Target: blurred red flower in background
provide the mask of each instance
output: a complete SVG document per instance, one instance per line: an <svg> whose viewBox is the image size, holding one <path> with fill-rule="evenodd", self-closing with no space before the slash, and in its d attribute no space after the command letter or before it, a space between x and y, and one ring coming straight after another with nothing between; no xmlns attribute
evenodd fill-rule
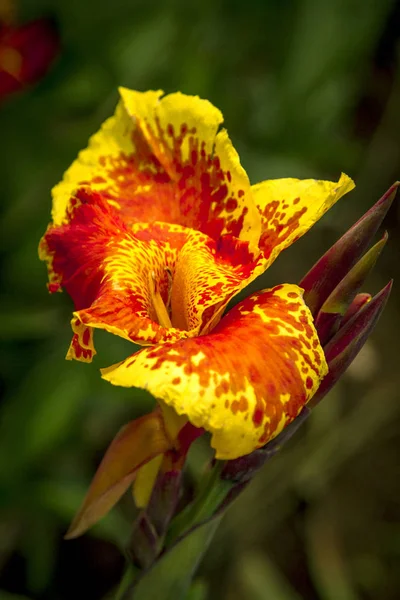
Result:
<svg viewBox="0 0 400 600"><path fill-rule="evenodd" d="M44 77L59 51L59 36L55 22L49 18L42 18L20 26L11 25L0 21L0 101L14 93L20 91L37 82Z"/></svg>

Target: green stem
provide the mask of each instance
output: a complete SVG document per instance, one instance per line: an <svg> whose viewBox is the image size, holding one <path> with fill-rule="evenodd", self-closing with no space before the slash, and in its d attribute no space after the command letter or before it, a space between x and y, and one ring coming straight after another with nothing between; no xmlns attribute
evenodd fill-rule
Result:
<svg viewBox="0 0 400 600"><path fill-rule="evenodd" d="M156 576L164 580L164 586L165 598L178 598L178 591L183 594L183 590L187 590L192 577L221 518L216 519L193 532L176 544L177 540L193 528L213 516L233 486L232 482L221 479L221 472L225 463L217 460L215 464L210 470L194 501L185 508L172 522L168 531L164 547L165 553L157 559L148 572L143 572L130 564L122 580L115 600L127 600L134 597L146 599L157 598L164 600L162 589L155 583L152 574L160 573ZM178 564L179 568L173 568L172 559L174 555L179 556ZM181 566L187 562L185 573L181 572Z"/></svg>
<svg viewBox="0 0 400 600"><path fill-rule="evenodd" d="M225 463L222 461L217 461L214 465L194 501L185 508L181 512L172 522L168 531L165 544L166 548L170 547L181 535L212 516L223 501L233 486L232 482L221 479L221 473Z"/></svg>
<svg viewBox="0 0 400 600"><path fill-rule="evenodd" d="M124 595L117 600L182 600L186 597L194 576L214 534L221 520L222 515L197 528L158 558L154 565L139 578L124 590Z"/></svg>
<svg viewBox="0 0 400 600"><path fill-rule="evenodd" d="M128 563L124 574L119 585L116 596L115 595L115 600L123 600L124 597L129 588L132 584L135 579L140 573L139 569L138 569L130 563Z"/></svg>

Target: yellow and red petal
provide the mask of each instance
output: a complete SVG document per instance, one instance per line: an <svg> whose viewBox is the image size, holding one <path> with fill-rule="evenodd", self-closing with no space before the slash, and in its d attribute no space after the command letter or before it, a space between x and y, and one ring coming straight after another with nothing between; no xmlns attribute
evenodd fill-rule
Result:
<svg viewBox="0 0 400 600"><path fill-rule="evenodd" d="M70 222L59 227L50 227L40 244L40 256L49 263L50 292L62 287L71 297L76 308L72 322L74 336L67 357L89 362L95 353L92 338L92 328L104 329L134 342L145 343L156 343L163 339L178 339L183 333L175 329L166 328L159 324L151 293L152 276L157 279L161 293L166 297L168 282L167 268L173 268L176 253L186 236L171 236L168 245L170 252L155 240L141 241L124 223L117 212L97 193L83 193L82 189L78 197L79 201L70 212ZM169 246L173 238L176 243L176 249Z"/></svg>
<svg viewBox="0 0 400 600"><path fill-rule="evenodd" d="M256 243L260 234L260 217L252 200L250 183L247 175L240 163L240 159L225 130L216 133L223 120L221 112L208 101L178 92L163 97L156 106L154 111L143 110L140 93L122 88L121 95L127 111L138 123L155 155L162 165L177 189L181 214L178 223L201 231L216 239L223 234L229 234L252 243Z"/></svg>
<svg viewBox="0 0 400 600"><path fill-rule="evenodd" d="M84 362L91 362L96 353L93 340L93 327L83 324L79 317L75 315L71 321L71 327L73 331L73 337L69 348L66 357L67 360L71 360L75 359Z"/></svg>
<svg viewBox="0 0 400 600"><path fill-rule="evenodd" d="M227 233L256 245L261 225L260 216L253 202L249 180L225 131L216 132L223 119L219 110L206 100L177 93L161 97L162 91L144 93L121 89L122 98L113 117L106 121L100 131L91 138L89 145L67 171L62 182L53 189L53 224L60 225L68 218L67 209L78 188L84 186L101 193L120 213L126 223L163 221L199 230L214 239Z"/></svg>
<svg viewBox="0 0 400 600"><path fill-rule="evenodd" d="M246 454L268 442L293 420L316 391L327 370L325 358L309 311L302 298L302 290L294 285L283 285L252 295L232 309L220 322L211 334L144 349L118 364L103 370L103 377L115 385L144 388L181 415L185 415L194 426L211 432L217 459L233 459Z"/></svg>
<svg viewBox="0 0 400 600"><path fill-rule="evenodd" d="M342 196L354 188L354 182L343 173L338 182L314 180L285 179L269 180L252 186L254 200L261 214L262 222L259 246L266 258L266 268L273 262L280 252L289 246L308 231Z"/></svg>
<svg viewBox="0 0 400 600"><path fill-rule="evenodd" d="M150 188L157 189L157 180L163 176L164 171L148 146L136 122L129 115L120 101L113 117L106 120L99 131L90 138L88 147L80 152L77 158L65 173L62 181L53 188L52 193L53 198L52 217L54 225L60 225L68 221L68 209L77 189L86 185L93 191L102 192L109 202L118 208L123 214L127 212L126 221L135 221L133 214L137 213L137 220L150 220L151 216L159 220L163 220L162 208L164 203L161 199L156 208L148 202L148 192ZM162 91L149 91L142 94L142 102L153 111ZM131 209L132 216L128 215Z"/></svg>
<svg viewBox="0 0 400 600"><path fill-rule="evenodd" d="M119 214L100 194L81 189L77 195L75 204L69 210L69 222L58 227L50 227L41 242L40 256L49 263L50 292L64 288L74 301L75 309L72 325L74 335L67 357L90 362L95 352L92 337L92 328L100 328L140 344L154 344L197 335L205 329L210 321L216 322L227 303L253 276L259 257L250 251L248 243L228 235L221 237L217 242L198 231L164 223L137 224L131 228L126 225Z"/></svg>
<svg viewBox="0 0 400 600"><path fill-rule="evenodd" d="M171 299L172 317L172 325L178 328L190 331L192 336L204 333L208 328L210 321L214 326L221 317L223 310L231 298L239 292L253 278L260 259L258 254L253 254L250 250L248 244L230 236L222 236L218 242L208 239L199 240L199 235L193 232L188 238L178 255L173 279Z"/></svg>

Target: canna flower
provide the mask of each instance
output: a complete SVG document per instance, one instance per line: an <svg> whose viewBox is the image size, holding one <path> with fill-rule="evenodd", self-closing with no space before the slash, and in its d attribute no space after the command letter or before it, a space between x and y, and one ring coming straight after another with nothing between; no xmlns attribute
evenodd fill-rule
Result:
<svg viewBox="0 0 400 600"><path fill-rule="evenodd" d="M86 509L95 495L109 508L134 479L150 468L157 473L161 459L179 464L192 440L204 430L210 432L217 459L237 459L263 446L291 422L314 395L327 372L325 356L310 311L303 298L303 289L287 283L252 295L222 316L229 301L267 268L281 252L304 234L339 198L355 186L345 174L336 182L291 179L273 180L251 185L225 130L217 131L222 121L222 113L207 101L177 93L162 97L162 92L140 93L121 88L121 99L114 116L106 122L53 190L52 221L40 244L40 257L48 262L50 292L65 289L75 304L72 322L73 338L66 358L90 361L94 357L93 331L100 328L146 347L120 363L103 370L103 377L115 385L147 389L157 398L160 409L141 420L145 442L123 462L134 439L140 439L137 421L130 425L114 440L112 454L121 468L110 496L109 468L104 464L87 498ZM86 515L85 528L95 519ZM148 492L136 495L148 498Z"/></svg>
<svg viewBox="0 0 400 600"><path fill-rule="evenodd" d="M392 280L373 298L370 293L360 292L368 275L374 266L387 240L387 234L367 252L366 251L389 209L399 186L398 181L385 193L381 199L322 256L301 281L305 299L312 313L328 367L328 372L312 399L283 431L264 446L244 456L226 461L220 474L220 480L214 484L222 490L222 495L214 494L214 502L207 512L193 510L193 502L178 517L180 526L172 528L174 533L170 542L226 509L262 466L277 453L298 429L346 370L366 342L383 310L391 291ZM169 522L175 511L179 489L179 471L191 442L202 432L187 422L174 433L167 427L174 421L163 418L162 410L158 409L124 427L109 447L97 472L83 504L72 524L67 537L74 537L83 532L112 507L135 476L134 491L148 496L144 503L137 502L138 506L146 506L135 523L131 546L131 551L139 563L146 568L155 560L162 548L162 542ZM141 468L147 460L149 447L156 457ZM200 497L194 504L204 502Z"/></svg>
<svg viewBox="0 0 400 600"><path fill-rule="evenodd" d="M44 76L57 55L59 48L59 39L53 21L49 19L39 19L20 26L16 26L0 22L0 100L37 82Z"/></svg>

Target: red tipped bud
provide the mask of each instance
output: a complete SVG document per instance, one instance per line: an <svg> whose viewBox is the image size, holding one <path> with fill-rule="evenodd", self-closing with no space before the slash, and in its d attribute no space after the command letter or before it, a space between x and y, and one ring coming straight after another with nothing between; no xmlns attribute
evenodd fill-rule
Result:
<svg viewBox="0 0 400 600"><path fill-rule="evenodd" d="M371 333L384 308L390 293L392 286L392 280L373 298L368 302L351 318L342 326L333 338L329 341L324 350L329 369L328 373L322 382L318 391L309 404L310 407L314 407L326 394L333 386L349 366L359 352Z"/></svg>
<svg viewBox="0 0 400 600"><path fill-rule="evenodd" d="M344 277L325 301L317 316L315 323L320 341L324 345L337 331L343 318L355 297L357 293L364 283L368 275L373 268L388 238L386 232L382 239L369 250Z"/></svg>
<svg viewBox="0 0 400 600"><path fill-rule="evenodd" d="M372 295L368 293L358 293L351 304L348 309L342 320L341 325L343 326L357 313L358 313L365 304L371 301Z"/></svg>
<svg viewBox="0 0 400 600"><path fill-rule="evenodd" d="M396 194L400 182L396 182L369 211L336 242L312 268L299 284L305 290L304 299L315 316L326 300L339 283L356 263L365 251L382 222L388 211Z"/></svg>

